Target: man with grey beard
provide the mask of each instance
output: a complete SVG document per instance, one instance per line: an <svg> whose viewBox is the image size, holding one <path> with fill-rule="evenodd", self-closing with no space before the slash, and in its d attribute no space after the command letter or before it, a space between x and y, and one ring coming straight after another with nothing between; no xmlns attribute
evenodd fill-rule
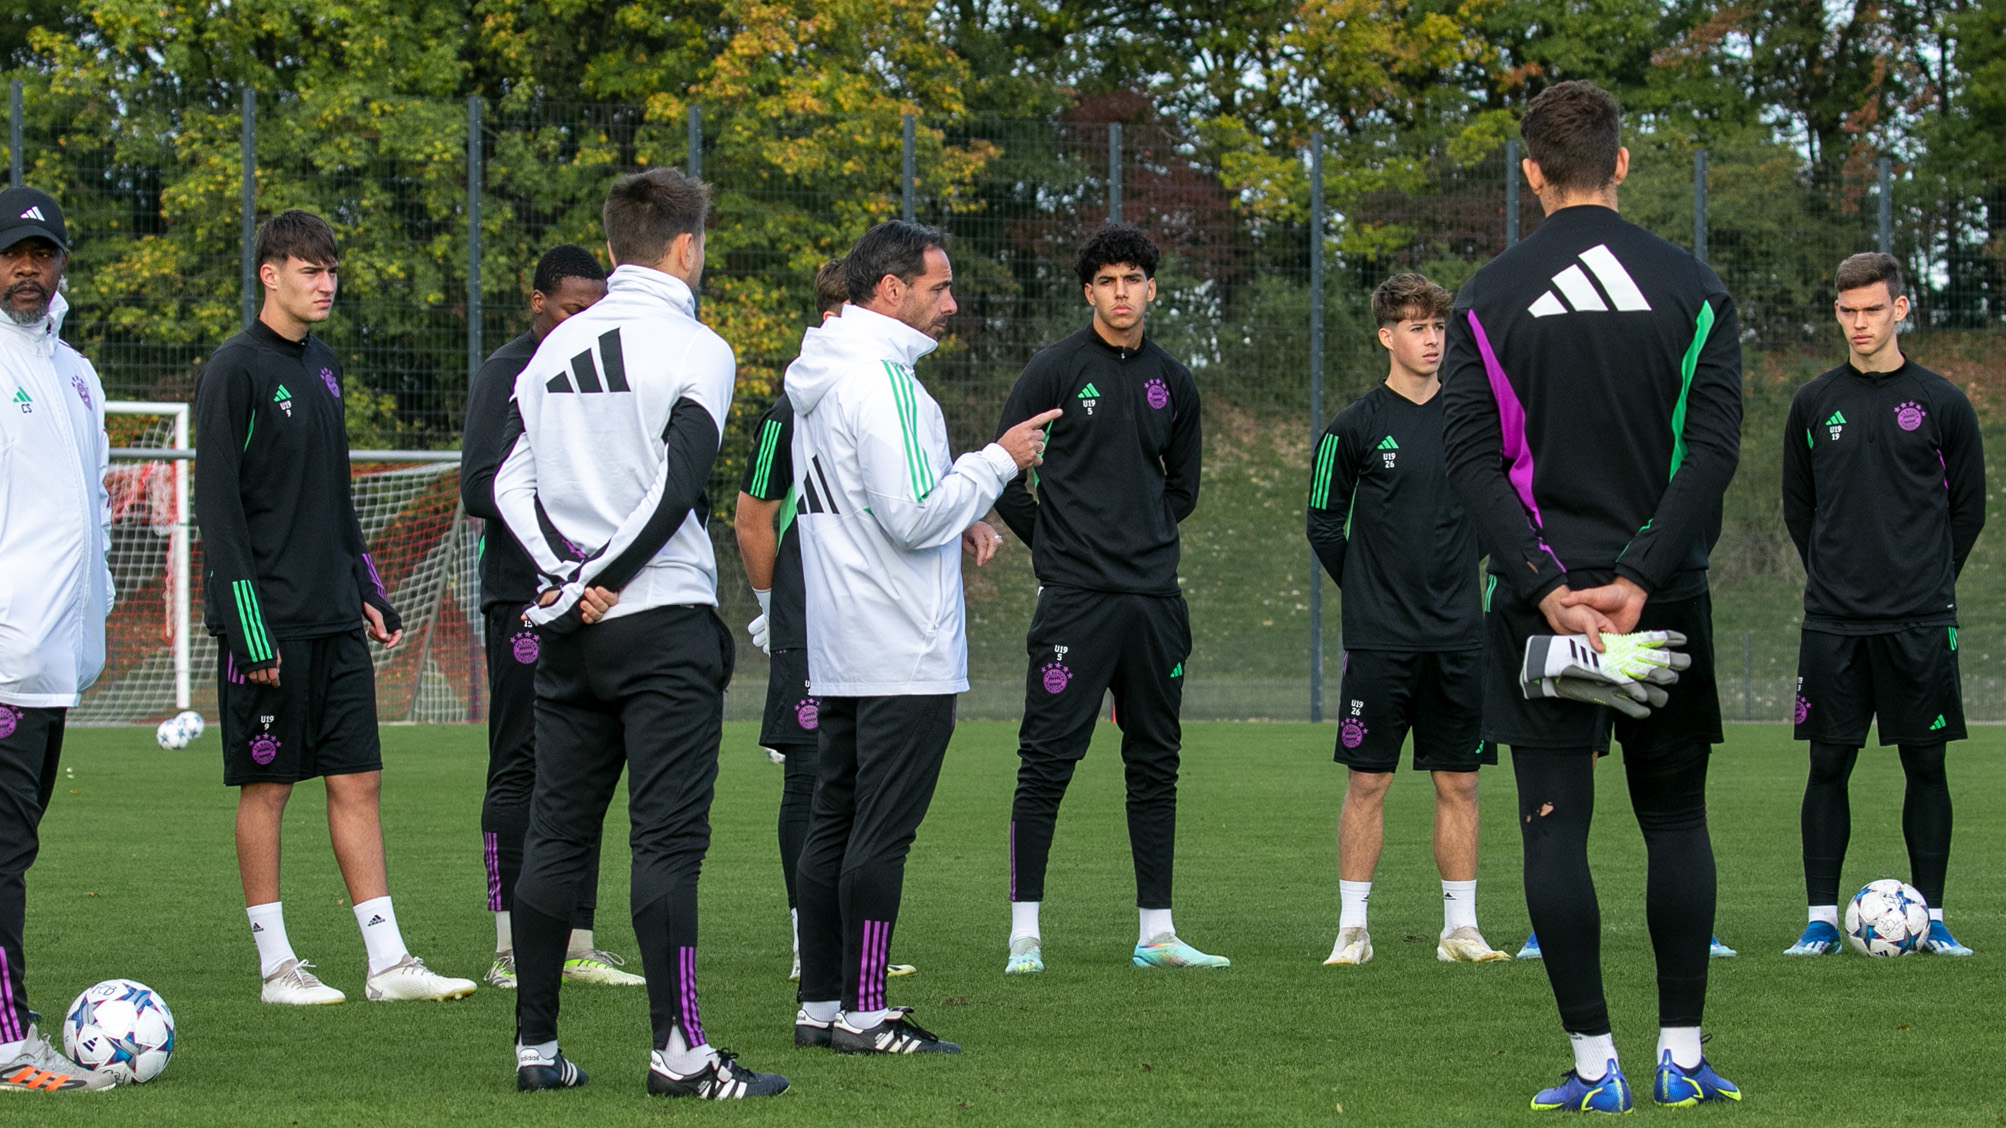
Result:
<svg viewBox="0 0 2006 1128"><path fill-rule="evenodd" d="M59 291L69 248L61 209L49 194L21 186L0 192L0 377L0 518L0 606L8 609L0 640L0 1091L61 1092L110 1088L114 1077L74 1066L37 1031L24 991L25 874L37 857L39 824L54 790L68 709L77 705L104 665L104 626L113 595L106 554L109 537L109 503L103 480L108 463L103 389L91 364L58 337L67 306Z"/></svg>

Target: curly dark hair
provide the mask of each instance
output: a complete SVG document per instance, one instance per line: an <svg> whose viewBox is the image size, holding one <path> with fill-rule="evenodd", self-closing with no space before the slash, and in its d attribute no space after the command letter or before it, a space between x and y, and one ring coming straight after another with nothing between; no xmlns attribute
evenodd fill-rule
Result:
<svg viewBox="0 0 2006 1128"><path fill-rule="evenodd" d="M1418 273L1402 272L1387 278L1372 294L1371 305L1377 326L1382 328L1406 320L1424 320L1432 318L1446 318L1452 307L1452 295L1445 289Z"/></svg>
<svg viewBox="0 0 2006 1128"><path fill-rule="evenodd" d="M1079 248L1075 260L1075 271L1082 286L1090 286L1094 276L1102 267L1119 264L1139 266L1147 278L1154 278L1160 259L1160 253L1151 240L1137 227L1127 224L1108 224L1093 235Z"/></svg>
<svg viewBox="0 0 2006 1128"><path fill-rule="evenodd" d="M573 244L561 244L550 249L539 259L533 275L532 289L548 296L554 293L566 278L578 278L588 281L603 282L607 275L595 257L583 247Z"/></svg>

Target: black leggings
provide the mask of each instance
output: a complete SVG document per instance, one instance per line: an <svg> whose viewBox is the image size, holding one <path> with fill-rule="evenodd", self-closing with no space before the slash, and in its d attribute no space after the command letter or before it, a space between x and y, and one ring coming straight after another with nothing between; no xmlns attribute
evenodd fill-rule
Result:
<svg viewBox="0 0 2006 1128"><path fill-rule="evenodd" d="M1810 768L1801 813L1803 856L1808 905L1837 905L1842 864L1850 839L1849 780L1860 750L1856 747L1813 742L1810 747ZM1898 752L1907 779L1901 821L1911 868L1911 882L1934 910L1942 908L1952 829L1952 806L1947 782L1944 744L1922 746L1901 744Z"/></svg>
<svg viewBox="0 0 2006 1128"><path fill-rule="evenodd" d="M1587 842L1594 806L1594 754L1587 751L1555 751L1513 748L1512 762L1518 790L1527 906L1566 1031L1597 1036L1611 1031L1601 974L1599 906L1588 862ZM1705 789L1710 746L1702 743L1645 754L1625 754L1624 766L1632 804L1647 850L1646 916L1656 960L1660 1026L1699 1026L1704 1007L1717 878L1706 818Z"/></svg>

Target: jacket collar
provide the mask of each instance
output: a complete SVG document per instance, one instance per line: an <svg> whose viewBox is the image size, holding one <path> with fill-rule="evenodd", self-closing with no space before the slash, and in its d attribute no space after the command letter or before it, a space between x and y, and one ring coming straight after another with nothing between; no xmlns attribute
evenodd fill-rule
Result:
<svg viewBox="0 0 2006 1128"><path fill-rule="evenodd" d="M872 341L886 349L887 357L909 368L937 347L938 341L896 319L854 304L845 304L839 317L824 328L839 329L843 336Z"/></svg>
<svg viewBox="0 0 2006 1128"><path fill-rule="evenodd" d="M308 344L314 339L311 332L304 338L295 341L279 333L259 318L254 318L246 332L254 341L279 350L296 357L304 355Z"/></svg>
<svg viewBox="0 0 2006 1128"><path fill-rule="evenodd" d="M667 303L685 316L695 319L695 298L689 287L683 280L652 268L633 264L621 264L608 277L608 293L631 294Z"/></svg>
<svg viewBox="0 0 2006 1128"><path fill-rule="evenodd" d="M60 292L52 295L47 313L39 320L28 325L20 325L10 317L0 315L0 326L34 349L40 355L47 356L52 354L65 316L69 307L65 298Z"/></svg>
<svg viewBox="0 0 2006 1128"><path fill-rule="evenodd" d="M1131 349L1108 341L1090 322L1086 332L1091 341L1102 351L1125 360L1134 358L1147 350L1150 341L1146 335L1139 346Z"/></svg>

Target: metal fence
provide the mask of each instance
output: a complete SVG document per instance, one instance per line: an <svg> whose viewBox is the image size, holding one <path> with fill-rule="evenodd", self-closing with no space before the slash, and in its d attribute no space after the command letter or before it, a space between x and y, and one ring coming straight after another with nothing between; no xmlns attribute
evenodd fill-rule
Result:
<svg viewBox="0 0 2006 1128"><path fill-rule="evenodd" d="M712 182L716 200L701 313L737 350L740 392L713 484L726 616L739 624L754 614L726 523L751 433L813 313L811 274L873 222L902 214L948 228L962 313L920 374L945 409L958 450L989 438L1007 387L1035 350L1086 324L1070 260L1079 239L1111 217L1140 224L1166 250L1151 335L1192 367L1206 400L1206 476L1197 514L1185 526L1183 575L1196 641L1185 692L1188 716L1301 718L1316 715L1340 643L1300 529L1311 443L1329 416L1385 374L1365 302L1391 271L1417 268L1451 288L1541 220L1537 201L1520 189L1515 141L1468 153L1451 146L1310 136L1294 147L1157 117L1140 97L1029 119L798 115L779 120L699 107L667 117L640 106L312 98L235 89L159 107L13 86L8 157L14 179L53 191L67 208L74 239L68 336L97 363L113 398L186 400L209 350L253 315L257 292L249 243L257 218L296 205L326 214L343 239L342 294L324 335L345 359L354 445L412 449L455 445L470 372L525 323L529 275L540 252L561 241L601 248L597 211L612 177L652 164L682 166ZM1870 158L1821 175L1781 144L1707 151L1672 133L1633 136L1633 174L1621 192L1625 214L1713 264L1738 299L1747 349L1749 429L1715 564L1723 680L1745 667L1741 695L1725 686L1728 713L1780 719L1790 698L1798 567L1779 523L1776 479L1781 419L1795 384L1844 357L1830 318L1829 273L1844 255L1879 247L1901 256L1916 281L1913 352L1970 388L1985 412L2006 337L2006 169L1939 169ZM972 715L1014 715L1021 704L1025 629L1034 590L1025 553L1016 545L987 570L970 570ZM1974 716L2006 717L2006 653L1992 554L1984 540L1966 573L1966 668ZM754 651L740 667L755 683L765 672Z"/></svg>

